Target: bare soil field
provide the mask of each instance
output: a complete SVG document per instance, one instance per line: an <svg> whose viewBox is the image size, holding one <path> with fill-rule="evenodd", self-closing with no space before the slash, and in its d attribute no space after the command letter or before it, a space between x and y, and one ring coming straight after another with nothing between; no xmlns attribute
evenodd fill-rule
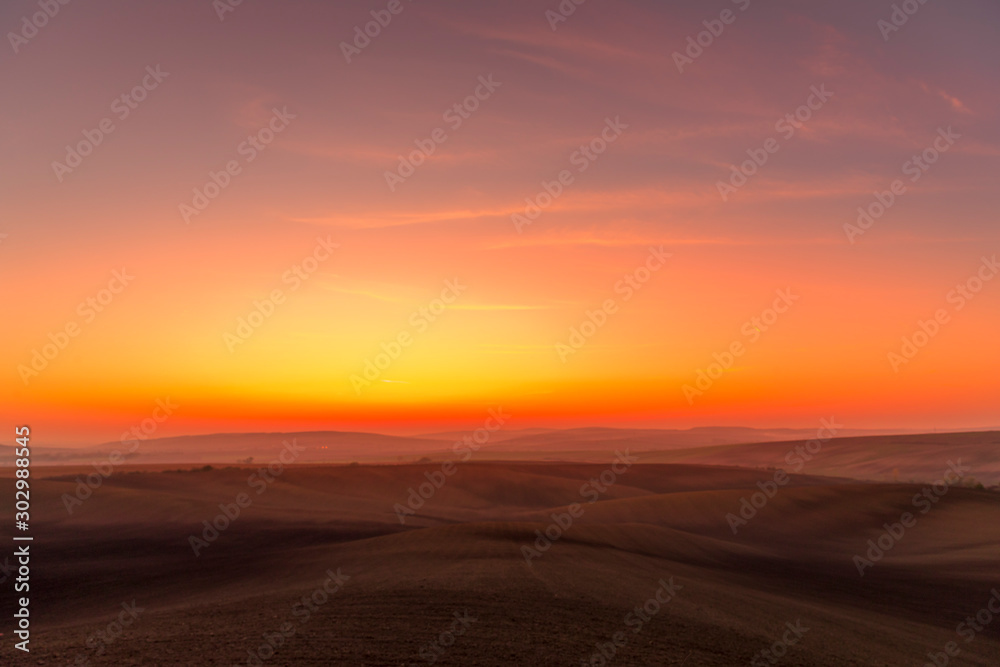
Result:
<svg viewBox="0 0 1000 667"><path fill-rule="evenodd" d="M34 470L30 662L47 665L642 665L727 666L752 663L765 649L782 666L923 665L952 642L959 651L951 665L1000 665L1000 616L976 630L960 625L986 607L1000 582L1000 493L949 485L940 496L926 485L858 482L840 478L793 475L779 484L769 471L719 466L619 463L461 462L447 475L440 465L291 466L269 475L251 466L181 472L118 470L77 504L77 478L87 467ZM3 615L10 620L12 576L6 577ZM11 665L15 651L4 641L0 661ZM0 511L12 512L5 494Z"/></svg>

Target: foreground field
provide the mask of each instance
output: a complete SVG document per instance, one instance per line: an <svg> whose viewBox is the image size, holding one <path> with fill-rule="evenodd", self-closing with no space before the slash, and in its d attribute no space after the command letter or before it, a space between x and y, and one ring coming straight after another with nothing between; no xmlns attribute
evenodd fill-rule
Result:
<svg viewBox="0 0 1000 667"><path fill-rule="evenodd" d="M746 665L773 646L783 665L923 665L953 642L960 652L952 665L998 665L1000 618L975 627L958 625L987 606L1000 580L1000 493L944 485L915 502L924 485L859 483L833 478L794 476L783 485L771 472L710 466L614 463L601 464L493 462L460 464L447 475L440 465L290 467L269 475L249 467L178 472L118 471L77 504L78 471L37 469L33 489L32 632L30 663L52 665L581 665ZM10 624L5 620L2 664L25 662L9 640ZM13 594L8 579L3 600L6 619Z"/></svg>

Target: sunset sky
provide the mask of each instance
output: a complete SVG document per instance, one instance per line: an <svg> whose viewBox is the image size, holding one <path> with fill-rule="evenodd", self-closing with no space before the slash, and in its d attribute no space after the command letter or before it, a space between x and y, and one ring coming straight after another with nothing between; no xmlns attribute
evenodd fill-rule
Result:
<svg viewBox="0 0 1000 667"><path fill-rule="evenodd" d="M2 5L0 140L0 271L3 281L1 417L8 443L15 424L30 424L42 445L110 441L152 414L159 398L179 405L156 435L269 430L363 430L408 433L479 426L493 405L512 414L508 429L598 425L679 428L707 425L811 427L832 414L848 428L962 428L1000 426L999 281L984 260L998 255L1000 5L990 0L929 1L894 32L878 26L892 14L892 2L675 2L589 0L555 24L559 2L404 1L364 49L343 49L390 2L244 2L221 15L211 1L69 3L28 39L10 39L39 5L13 0ZM898 178L906 191L852 243L844 229ZM718 184L773 138L778 151L724 201ZM691 402L682 389L739 340L746 351ZM675 55L725 11L734 19L679 71ZM610 298L615 310L572 355L556 349ZM566 170L563 192L527 226L512 219ZM940 309L943 323L906 364L889 358ZM232 161L231 181L195 216L181 210ZM353 381L400 334L412 342L367 384ZM386 177L419 142L436 148L402 183ZM764 331L744 325L773 305L780 290L799 298ZM245 341L236 328L277 289L281 300ZM101 140L71 171L58 166L86 133ZM905 165L949 132L952 138L926 171ZM43 366L37 355L69 326L78 333ZM603 133L613 139L593 161L576 152ZM775 124L812 100L808 121ZM630 294L619 281L637 271L648 280ZM971 280L983 288L970 299L951 291ZM271 125L259 150L243 142ZM142 101L120 99L146 80ZM88 306L112 282L100 313ZM833 93L819 104L815 89Z"/></svg>

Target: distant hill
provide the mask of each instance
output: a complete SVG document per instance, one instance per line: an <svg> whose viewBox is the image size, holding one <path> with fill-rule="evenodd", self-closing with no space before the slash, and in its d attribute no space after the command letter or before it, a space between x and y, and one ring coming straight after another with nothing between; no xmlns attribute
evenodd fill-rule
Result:
<svg viewBox="0 0 1000 667"><path fill-rule="evenodd" d="M836 438L825 443L812 455L804 448L806 441L760 443L700 447L668 451L650 451L642 455L643 461L662 463L689 463L764 468L783 468L790 472L891 482L928 481L940 479L953 461L969 467L966 478L973 478L988 487L1000 485L1000 431L933 433Z"/></svg>
<svg viewBox="0 0 1000 667"><path fill-rule="evenodd" d="M242 462L251 457L257 462L266 462L276 457L285 448L283 443L294 441L297 447L304 447L304 451L297 454L296 462L349 462L354 460L375 461L394 461L402 457L409 461L431 450L441 451L451 446L449 442L369 433L341 432L323 432L265 433L230 433L159 438L142 441L137 449L130 453L131 445L114 442L83 448L50 448L36 445L33 449L33 462L39 465L65 465L94 462L106 459L110 453L117 450L125 455L129 463L140 464L185 463L227 463Z"/></svg>
<svg viewBox="0 0 1000 667"><path fill-rule="evenodd" d="M586 428L560 430L536 429L494 433L473 455L476 461L572 461L597 463L612 459L616 450L628 449L645 463L674 463L758 468L783 468L791 472L879 481L926 481L940 478L951 460L961 459L973 469L968 473L987 486L1000 484L1000 431L875 435L870 432L844 430L806 457L796 452L817 435L814 429L760 429L737 427L708 427L683 430ZM394 436L372 433L321 431L289 433L236 433L160 438L143 441L137 450L129 454L121 443L110 443L82 449L34 447L34 465L77 466L106 461L110 452L121 450L130 465L156 465L266 463L277 458L288 441L300 448L294 463L405 463L423 460L438 461L458 458L452 447L470 433L451 432L412 436ZM9 467L9 453L2 458Z"/></svg>
<svg viewBox="0 0 1000 667"><path fill-rule="evenodd" d="M80 448L34 446L35 464L45 465L86 463L107 458L110 452L117 450L125 454L131 463L144 464L177 463L227 463L252 457L256 460L267 460L281 451L283 442L294 438L298 446L306 447L297 462L384 462L409 461L426 456L435 459L452 456L452 446L470 435L472 431L459 431L409 436L394 436L375 433L328 431L282 433L229 433L158 438L143 441L135 452L127 452L131 446L115 442ZM495 454L504 459L503 452L519 452L531 459L543 455L590 451L603 452L625 447L655 450L685 448L813 437L816 429L759 429L740 427L704 427L684 430L595 428L500 430L492 433L477 455ZM5 463L13 457L3 456Z"/></svg>

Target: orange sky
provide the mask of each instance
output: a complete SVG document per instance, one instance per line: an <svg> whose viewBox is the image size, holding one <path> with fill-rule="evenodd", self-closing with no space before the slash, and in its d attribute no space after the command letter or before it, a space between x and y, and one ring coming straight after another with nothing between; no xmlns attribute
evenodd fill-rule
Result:
<svg viewBox="0 0 1000 667"><path fill-rule="evenodd" d="M228 431L345 429L408 433L479 425L494 404L513 414L509 427L599 425L686 427L700 425L811 426L830 414L849 428L952 428L1000 425L996 333L1000 326L1000 280L986 280L972 300L950 293L1000 250L996 221L998 157L996 3L974 0L925 5L885 41L877 21L889 18L892 3L721 3L586 2L553 30L544 12L559 3L408 2L348 64L341 44L389 3L243 3L220 19L208 1L148 4L72 3L3 59L0 273L4 279L0 419L9 432L26 422L46 445L115 440L168 397L179 406L156 435ZM907 189L853 244L844 228L899 178ZM674 54L729 7L735 19L679 73ZM724 201L718 185L771 137L779 149ZM889 357L941 308L948 320L906 364ZM736 341L745 351L697 397L684 391ZM789 133L775 123L805 104L820 85L833 93ZM558 348L610 298L614 306L579 349ZM750 321L774 304L779 289L799 298L758 335ZM236 344L238 322L277 291L273 313ZM0 8L0 26L15 32L38 6L19 0ZM196 215L193 192L229 166L228 184ZM948 128L957 136L925 171L909 163ZM402 181L386 177L419 143L435 150ZM72 170L53 165L89 135L101 140ZM364 368L401 335L410 342L366 379ZM529 225L514 224L528 197L544 205ZM538 194L565 177L550 206ZM648 280L635 290L622 280L637 271ZM593 159L578 151L603 134ZM245 143L265 127L266 145ZM128 284L110 281L124 268Z"/></svg>

